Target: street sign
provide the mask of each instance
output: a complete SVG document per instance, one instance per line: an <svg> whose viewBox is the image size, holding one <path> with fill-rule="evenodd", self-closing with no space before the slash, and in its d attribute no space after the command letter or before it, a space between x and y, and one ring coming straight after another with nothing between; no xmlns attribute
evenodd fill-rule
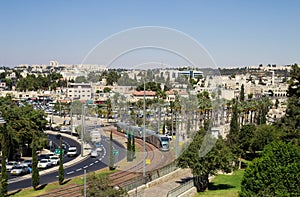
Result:
<svg viewBox="0 0 300 197"><path fill-rule="evenodd" d="M115 149L114 151L113 149L113 154L115 155L119 154L119 151Z"/></svg>
<svg viewBox="0 0 300 197"><path fill-rule="evenodd" d="M54 153L57 155L61 154L60 153L60 149L55 149ZM63 155L64 154L64 150L62 150Z"/></svg>
<svg viewBox="0 0 300 197"><path fill-rule="evenodd" d="M146 164L151 164L151 160L150 159L146 159Z"/></svg>

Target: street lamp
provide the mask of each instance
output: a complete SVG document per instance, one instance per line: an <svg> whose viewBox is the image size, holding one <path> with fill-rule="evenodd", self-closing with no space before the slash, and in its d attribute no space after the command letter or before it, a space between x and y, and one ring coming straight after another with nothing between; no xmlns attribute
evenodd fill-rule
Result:
<svg viewBox="0 0 300 197"><path fill-rule="evenodd" d="M84 150L84 138L85 122L85 104L82 104L82 121L81 136L81 155L83 158L84 154L83 152Z"/></svg>
<svg viewBox="0 0 300 197"><path fill-rule="evenodd" d="M144 96L143 100L144 98L143 109L143 128L144 126L143 133L143 150L144 154L143 165L143 178L147 177L146 176L146 154L145 139L146 135L145 137L146 130L145 129L146 119L145 121L146 115L145 117L146 112L145 93L146 95L145 91L146 87L145 82L145 78L144 81Z"/></svg>

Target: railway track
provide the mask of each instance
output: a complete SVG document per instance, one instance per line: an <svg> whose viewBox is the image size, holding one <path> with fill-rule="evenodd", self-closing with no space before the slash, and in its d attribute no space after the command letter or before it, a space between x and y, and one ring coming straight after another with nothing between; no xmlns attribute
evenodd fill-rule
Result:
<svg viewBox="0 0 300 197"><path fill-rule="evenodd" d="M141 172L143 168L143 162L144 160L140 158L136 159L139 160L130 167L125 170L119 171L112 173L109 177L112 183L112 185L117 186L123 187L129 184L140 182L138 183L144 183L145 179L145 177L143 177L143 173ZM51 196L60 197L58 196L65 197L80 197L84 195L82 195L83 185L72 185L72 186L61 189L42 195L39 196L44 197L53 197ZM157 148L151 144L147 143L145 144L146 152L146 159L151 159L149 160L154 161L155 157L155 152L157 152ZM143 146L143 140L141 139L136 139L136 144L139 150L142 150ZM125 134L118 132L116 129L112 130L114 134L125 138ZM155 162L157 166L163 164L161 160ZM146 167L146 171L150 171L150 169Z"/></svg>
<svg viewBox="0 0 300 197"><path fill-rule="evenodd" d="M143 159L142 159L136 163L132 163L135 164L129 168L126 169L126 171L119 171L114 173L109 176L111 181L113 185L117 185L122 187L122 186L126 185L126 183L130 181L131 182L132 180L137 178L140 179L144 176L143 175L141 172L143 168ZM151 161L154 160L155 156L154 151L156 149L153 145L146 143L146 147L145 145L146 151L146 157L144 158L151 160ZM141 150L143 147L143 141L140 139L136 139L136 146L137 144L139 150ZM115 135L119 135L120 136L125 137L125 134L117 132L118 131L113 131Z"/></svg>

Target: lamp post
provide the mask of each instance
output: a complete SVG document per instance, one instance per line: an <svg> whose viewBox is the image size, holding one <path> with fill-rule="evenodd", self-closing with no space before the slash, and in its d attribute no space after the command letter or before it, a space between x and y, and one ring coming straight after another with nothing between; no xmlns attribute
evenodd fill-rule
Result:
<svg viewBox="0 0 300 197"><path fill-rule="evenodd" d="M7 150L7 145L8 147L7 140L7 134L5 126L6 122L2 117L1 112L0 114L0 126L1 124L3 129L2 144L1 142L2 148L2 157L1 166L2 164L1 173L1 183L0 194L1 196L5 196L7 195L8 187L8 182L7 184L8 177L6 169Z"/></svg>
<svg viewBox="0 0 300 197"><path fill-rule="evenodd" d="M71 101L70 110L70 119L71 133L71 137L73 134L73 101Z"/></svg>
<svg viewBox="0 0 300 197"><path fill-rule="evenodd" d="M83 158L84 154L84 138L85 122L85 106L86 105L82 104L82 120L81 135L81 155Z"/></svg>
<svg viewBox="0 0 300 197"><path fill-rule="evenodd" d="M146 154L145 139L146 135L145 137L146 129L145 131L146 124L145 126L146 122L145 124L146 120L145 122L146 115L145 117L146 111L146 105L145 101L146 103L145 98L146 93L145 91L146 87L145 82L145 78L144 80L144 96L143 101L144 99L143 108L143 128L144 126L143 133L143 150L144 154L143 165L143 178L147 177L146 176Z"/></svg>

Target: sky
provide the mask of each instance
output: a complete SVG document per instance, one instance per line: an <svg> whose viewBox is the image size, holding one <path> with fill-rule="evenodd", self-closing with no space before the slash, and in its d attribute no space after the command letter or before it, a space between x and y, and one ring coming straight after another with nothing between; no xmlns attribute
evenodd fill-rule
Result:
<svg viewBox="0 0 300 197"><path fill-rule="evenodd" d="M167 28L181 32L183 36L188 36L201 45L217 67L247 66L263 64L275 64L279 65L300 63L300 0L253 0L249 1L237 0L195 0L183 1L169 0L161 1L157 0L149 1L134 0L120 1L82 0L28 0L24 1L16 0L0 0L0 65L9 66L15 66L19 64L49 64L49 60L56 60L61 64L69 64L90 63L86 60L91 50L104 40L124 30L146 26L151 26ZM144 61L165 63L164 53L147 51L143 54L148 54L146 60L140 60L139 65ZM140 50L136 55L129 54L127 58L117 60L118 64L129 64L134 59L141 56ZM144 35L144 40L152 40L159 36ZM167 64L183 63L174 58ZM120 40L116 40L119 44L125 44ZM92 56L102 57L100 53ZM96 62L102 63L100 57ZM196 55L199 51L193 51ZM182 45L189 45L187 42Z"/></svg>

